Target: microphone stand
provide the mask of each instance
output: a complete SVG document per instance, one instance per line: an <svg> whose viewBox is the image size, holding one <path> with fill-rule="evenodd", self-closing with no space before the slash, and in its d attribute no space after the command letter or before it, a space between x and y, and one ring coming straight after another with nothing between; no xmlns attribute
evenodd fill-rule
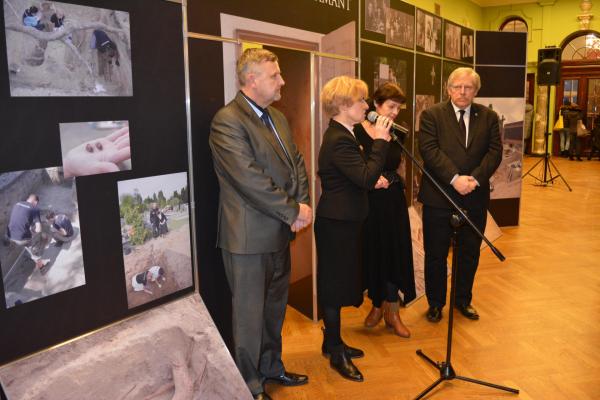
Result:
<svg viewBox="0 0 600 400"><path fill-rule="evenodd" d="M485 236L435 179L413 155L409 152L395 133L390 131L392 138L401 148L403 152L420 170L449 202L454 210L450 223L453 228L452 241L452 270L450 298L450 305L447 334L446 360L441 362L436 362L423 353L421 349L417 349L416 353L440 372L440 377L416 397L415 400L421 399L438 385L444 381L457 379L506 391L513 393L518 394L520 390L512 388L483 381L463 376L457 375L451 363L453 323L453 317L456 289L456 279L458 267L458 232L465 222L475 231L478 236L482 238L499 260L504 261L505 257Z"/></svg>

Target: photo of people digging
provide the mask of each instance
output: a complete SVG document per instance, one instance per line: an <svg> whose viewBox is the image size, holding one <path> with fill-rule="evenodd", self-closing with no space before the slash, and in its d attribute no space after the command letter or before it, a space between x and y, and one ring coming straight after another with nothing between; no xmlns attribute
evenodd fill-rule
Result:
<svg viewBox="0 0 600 400"><path fill-rule="evenodd" d="M3 0L4 6L5 31L11 96L133 96L129 13L120 11L49 1L15 0Z"/></svg>
<svg viewBox="0 0 600 400"><path fill-rule="evenodd" d="M133 308L193 285L189 216L189 196L186 172L178 173L129 180L119 181L118 186L125 279L127 291L128 307Z"/></svg>
<svg viewBox="0 0 600 400"><path fill-rule="evenodd" d="M3 200L0 206L0 230L2 237L0 245L0 263L7 309L9 308L86 284L83 260L76 191L74 179L64 179L61 168L51 168L11 172L0 174L0 195Z"/></svg>

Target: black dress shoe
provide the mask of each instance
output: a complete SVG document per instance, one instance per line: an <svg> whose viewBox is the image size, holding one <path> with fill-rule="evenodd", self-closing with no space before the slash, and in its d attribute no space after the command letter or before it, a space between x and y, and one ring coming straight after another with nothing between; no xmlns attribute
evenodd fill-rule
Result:
<svg viewBox="0 0 600 400"><path fill-rule="evenodd" d="M270 377L266 379L266 383L273 383L285 386L296 386L303 385L308 383L308 376L306 375L298 374L290 372L284 372L283 374L275 377Z"/></svg>
<svg viewBox="0 0 600 400"><path fill-rule="evenodd" d="M440 307L430 306L426 314L426 317L429 322L433 322L435 323L439 322L442 318L442 308Z"/></svg>
<svg viewBox="0 0 600 400"><path fill-rule="evenodd" d="M338 372L341 376L345 378L353 381L360 382L364 381L364 377L361 373L353 363L346 353L342 351L331 352L330 366Z"/></svg>
<svg viewBox="0 0 600 400"><path fill-rule="evenodd" d="M457 305L456 307L462 314L464 316L469 319L473 320L477 320L479 319L479 315L476 310L470 305Z"/></svg>
<svg viewBox="0 0 600 400"><path fill-rule="evenodd" d="M259 400L272 400L272 398L265 392L261 392L261 393L253 395L253 398Z"/></svg>

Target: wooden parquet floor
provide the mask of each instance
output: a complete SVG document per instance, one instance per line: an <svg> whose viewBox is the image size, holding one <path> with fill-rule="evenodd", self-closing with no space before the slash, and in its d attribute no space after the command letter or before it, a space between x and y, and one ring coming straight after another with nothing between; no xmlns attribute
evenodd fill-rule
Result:
<svg viewBox="0 0 600 400"><path fill-rule="evenodd" d="M573 400L600 399L600 164L598 160L579 162L554 157L553 160L573 189L571 193L560 180L551 187L534 186L532 177L524 178L519 227L503 228L503 236L494 243L508 259L501 264L488 249L483 251L475 283L473 304L481 315L480 321L471 321L456 312L452 358L452 364L458 374L520 389L517 395L458 380L442 382L426 399L474 399ZM366 357L355 362L365 376L365 383L355 383L341 378L320 354L321 321L317 325L290 307L284 326L284 359L287 370L310 375L310 384L299 387L267 386L267 392L276 400L327 399L412 399L439 377L439 373L414 353L419 348L436 361L445 359L448 306L444 308L444 318L440 324L429 323L424 317L427 307L426 298L421 298L408 308L400 310L402 318L412 332L410 340L393 336L382 324L370 331L361 325L370 308L369 299L359 308L344 308L342 318L342 335L347 343L365 349ZM524 171L534 164L539 158L525 158Z"/></svg>

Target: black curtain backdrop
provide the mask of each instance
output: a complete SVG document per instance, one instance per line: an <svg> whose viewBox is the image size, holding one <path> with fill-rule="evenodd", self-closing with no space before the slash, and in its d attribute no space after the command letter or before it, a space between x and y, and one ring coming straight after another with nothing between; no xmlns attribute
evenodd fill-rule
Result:
<svg viewBox="0 0 600 400"><path fill-rule="evenodd" d="M82 286L8 309L0 307L0 364L69 339L193 291L189 288L133 310L128 310L125 285L117 188L117 181L184 171L188 170L182 23L181 5L160 0L98 1L78 0L77 4L129 12L131 28L133 97L10 97L4 28L0 40L0 123L2 127L2 144L0 148L0 173L58 166L62 165L59 129L59 122L129 120L132 155L132 170L77 178L77 191L86 284ZM0 284L0 304L4 304L3 286ZM160 35L156 34L157 27L154 21L159 21Z"/></svg>

